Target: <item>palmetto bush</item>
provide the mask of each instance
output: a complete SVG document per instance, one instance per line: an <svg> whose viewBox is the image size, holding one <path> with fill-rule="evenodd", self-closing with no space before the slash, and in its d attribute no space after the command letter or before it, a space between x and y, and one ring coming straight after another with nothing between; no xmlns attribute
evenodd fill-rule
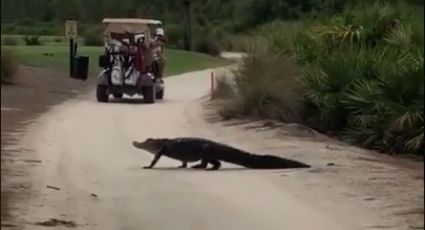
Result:
<svg viewBox="0 0 425 230"><path fill-rule="evenodd" d="M235 74L237 92L234 96L236 102L231 106L233 114L250 115L254 114L283 120L300 121L323 132L330 132L352 143L385 152L398 153L414 153L424 155L424 75L423 64L424 54L423 11L401 3L394 5L375 2L362 1L363 3L345 9L342 14L329 17L322 14L311 17L307 16L299 22L275 22L264 26L260 32L265 38L264 43L269 45L265 53L255 51L243 61L241 68ZM294 61L302 73L295 77L289 73L288 60ZM294 87L298 88L294 94L286 95ZM296 101L296 106L287 106Z"/></svg>
<svg viewBox="0 0 425 230"><path fill-rule="evenodd" d="M423 153L423 134L424 110L423 106L424 100L424 85L423 56L419 55L415 57L410 54L405 54L405 56L401 56L398 61L392 62L394 67L386 66L382 66L377 77L373 79L359 79L354 82L349 90L346 91L342 97L341 102L349 112L345 134L346 139L362 145L392 152L410 152ZM394 59L394 57L387 57L389 61ZM384 54L390 56L392 54Z"/></svg>
<svg viewBox="0 0 425 230"><path fill-rule="evenodd" d="M423 140L424 130L424 81L423 60L424 56L423 47L423 20L417 21L424 15L411 15L416 12L405 6L399 7L388 5L373 4L373 5L356 7L348 11L343 15L344 23L335 19L334 24L312 25L300 34L300 38L310 37L309 41L301 38L295 46L303 48L314 47L320 45L323 49L315 49L317 59L312 59L308 52L298 52L298 59L305 60L304 72L302 80L305 91L303 115L306 123L324 132L333 131L339 133L347 140L354 143L384 151L401 153L405 152L423 154L424 150ZM315 43L317 44L302 44L302 42Z"/></svg>

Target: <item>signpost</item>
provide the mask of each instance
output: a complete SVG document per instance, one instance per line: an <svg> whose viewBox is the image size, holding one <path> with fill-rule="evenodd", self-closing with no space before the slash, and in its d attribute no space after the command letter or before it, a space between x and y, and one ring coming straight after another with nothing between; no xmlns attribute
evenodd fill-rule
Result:
<svg viewBox="0 0 425 230"><path fill-rule="evenodd" d="M76 39L78 35L78 24L76 20L67 20L65 23L65 37L68 39Z"/></svg>
<svg viewBox="0 0 425 230"><path fill-rule="evenodd" d="M65 36L67 40L68 38L70 42L69 46L70 62L70 77L74 77L74 58L76 54L76 44L74 40L75 39L77 39L78 35L78 24L76 20L67 20L65 23Z"/></svg>
<svg viewBox="0 0 425 230"><path fill-rule="evenodd" d="M83 81L87 80L88 74L89 60L89 56L77 56L77 52L78 44L75 40L78 38L78 24L76 20L69 19L65 23L65 35L66 39L69 39L69 53L70 77L76 79L83 80Z"/></svg>

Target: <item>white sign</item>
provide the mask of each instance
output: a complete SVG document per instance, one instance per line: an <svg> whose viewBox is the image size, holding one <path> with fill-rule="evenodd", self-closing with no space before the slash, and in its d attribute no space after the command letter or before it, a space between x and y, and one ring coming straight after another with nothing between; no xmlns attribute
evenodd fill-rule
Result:
<svg viewBox="0 0 425 230"><path fill-rule="evenodd" d="M77 21L73 20L67 20L65 24L65 37L68 39L76 39L78 36L78 26Z"/></svg>

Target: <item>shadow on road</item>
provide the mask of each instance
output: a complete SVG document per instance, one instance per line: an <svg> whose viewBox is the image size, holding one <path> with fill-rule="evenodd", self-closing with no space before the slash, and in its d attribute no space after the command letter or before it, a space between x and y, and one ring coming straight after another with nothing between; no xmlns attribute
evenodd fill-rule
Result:
<svg viewBox="0 0 425 230"><path fill-rule="evenodd" d="M120 99L116 99L114 98L109 100L109 103L122 104L150 104L145 102L144 103L143 99L124 98ZM161 103L161 104L168 101L166 100L157 100L154 104Z"/></svg>

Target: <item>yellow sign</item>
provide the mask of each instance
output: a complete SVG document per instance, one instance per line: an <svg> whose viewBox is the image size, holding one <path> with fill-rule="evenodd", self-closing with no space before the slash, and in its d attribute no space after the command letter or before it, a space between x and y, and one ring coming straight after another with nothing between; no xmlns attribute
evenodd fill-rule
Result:
<svg viewBox="0 0 425 230"><path fill-rule="evenodd" d="M73 20L67 20L65 24L65 37L68 39L76 39L78 36L78 25L77 21Z"/></svg>

